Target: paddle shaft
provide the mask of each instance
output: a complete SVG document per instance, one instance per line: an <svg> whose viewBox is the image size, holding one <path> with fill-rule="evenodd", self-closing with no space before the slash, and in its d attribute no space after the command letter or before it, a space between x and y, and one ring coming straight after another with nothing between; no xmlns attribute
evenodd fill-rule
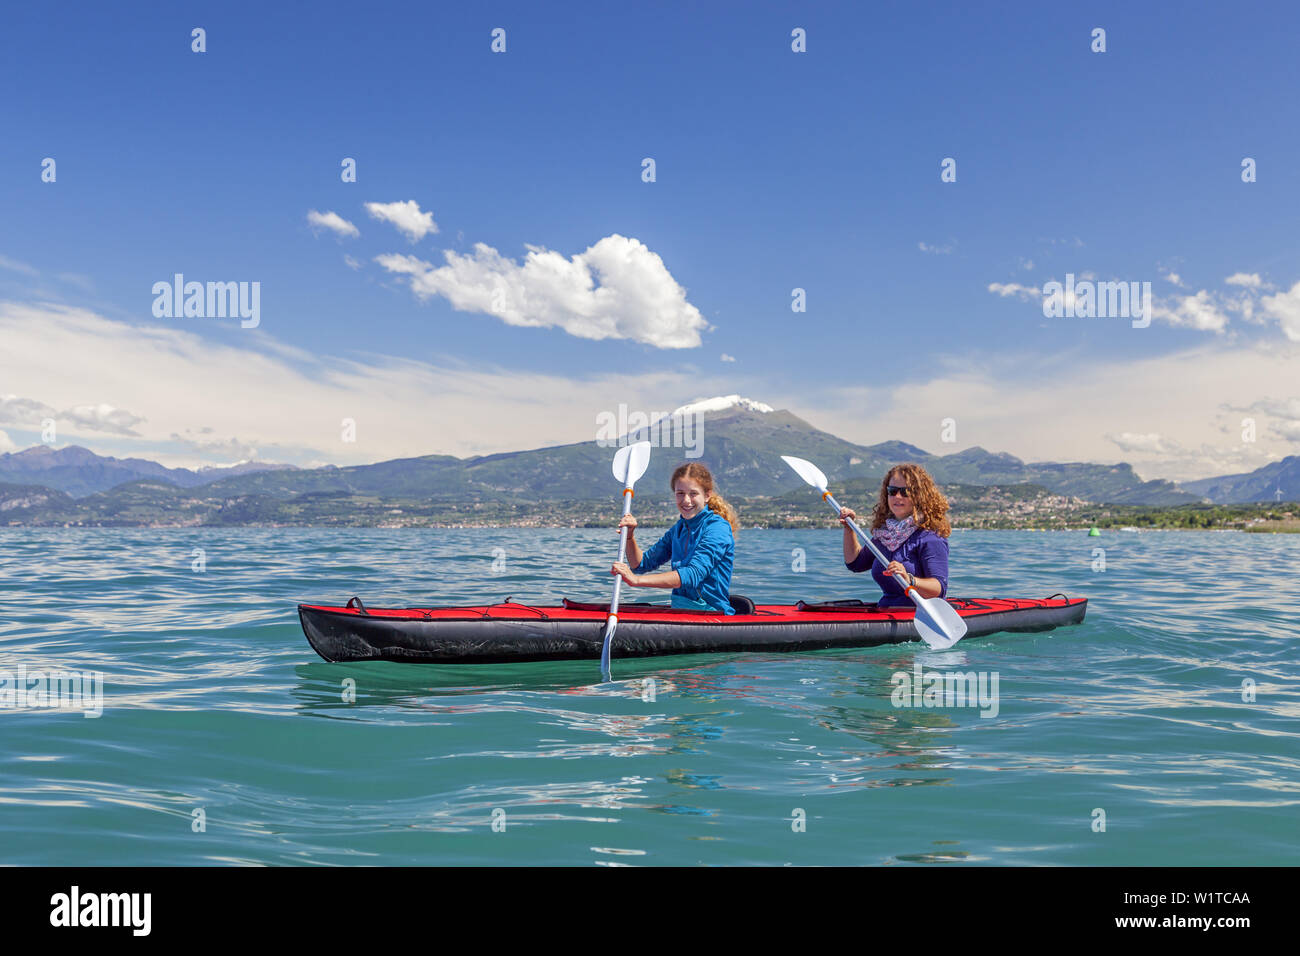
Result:
<svg viewBox="0 0 1300 956"><path fill-rule="evenodd" d="M615 579L613 595L608 613L602 647L601 663L603 679L607 681L611 678L610 667L610 657L612 641L617 625L617 614L623 580L622 575L617 575ZM628 527L624 526L620 528L620 544L618 558L619 563L626 563ZM633 495L633 489L630 484L624 487L622 516L626 517L630 513Z"/></svg>
<svg viewBox="0 0 1300 956"><path fill-rule="evenodd" d="M875 544L851 518L844 518L846 522L855 533L861 543L867 547L875 557L884 567L888 567L890 562ZM832 505L838 515L842 515L842 508L827 490L822 496ZM896 574L895 576L904 590L910 593L916 589L908 584L906 575ZM918 591L915 596L920 596Z"/></svg>
<svg viewBox="0 0 1300 956"><path fill-rule="evenodd" d="M624 525L620 530L620 543L618 559L618 563L625 563L627 559L627 543L629 528ZM610 608L610 617L616 616L620 597L621 585L623 581L622 575L618 575L615 579L614 592ZM630 512L634 490L630 487L625 487L622 514L625 518Z"/></svg>

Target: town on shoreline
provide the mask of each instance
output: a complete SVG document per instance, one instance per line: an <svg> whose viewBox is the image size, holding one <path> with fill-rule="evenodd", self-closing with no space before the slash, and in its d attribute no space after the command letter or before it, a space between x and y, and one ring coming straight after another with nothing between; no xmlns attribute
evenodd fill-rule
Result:
<svg viewBox="0 0 1300 956"><path fill-rule="evenodd" d="M15 521L14 508L0 508L0 527L179 527L595 528L616 526L619 516L616 502L604 499L557 502L443 501L332 492L307 493L284 498L261 495L224 496L205 493L205 489L170 489L163 502L141 481L138 495L93 496L76 502L71 514L65 501L43 513L39 501L24 500L23 516ZM1038 485L950 485L942 487L951 504L950 520L954 530L1210 530L1258 532L1300 532L1300 503L1186 504L1168 506L1101 504L1050 492ZM838 527L837 520L816 495L798 492L782 496L728 497L739 513L742 528L800 529ZM678 518L669 497L647 495L637 501L637 518L646 527L666 527ZM869 512L870 503L852 503L860 513Z"/></svg>

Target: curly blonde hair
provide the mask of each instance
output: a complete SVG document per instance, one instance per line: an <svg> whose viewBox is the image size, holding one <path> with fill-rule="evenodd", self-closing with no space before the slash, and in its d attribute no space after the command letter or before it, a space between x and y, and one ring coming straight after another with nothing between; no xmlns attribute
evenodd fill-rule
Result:
<svg viewBox="0 0 1300 956"><path fill-rule="evenodd" d="M698 483L703 489L707 498L707 506L726 520L730 525L734 535L738 533L740 525L734 508L714 491L714 479L708 468L700 462L689 462L681 465L673 472L670 481L670 489L674 491L677 482L681 477L686 477Z"/></svg>
<svg viewBox="0 0 1300 956"><path fill-rule="evenodd" d="M909 490L909 496L914 508L914 519L918 527L929 530L942 537L948 537L952 529L947 518L949 503L926 470L916 463L902 463L892 467L881 482L878 499L873 512L871 529L875 530L885 525L886 519L893 516L889 507L887 491L891 477L898 476Z"/></svg>

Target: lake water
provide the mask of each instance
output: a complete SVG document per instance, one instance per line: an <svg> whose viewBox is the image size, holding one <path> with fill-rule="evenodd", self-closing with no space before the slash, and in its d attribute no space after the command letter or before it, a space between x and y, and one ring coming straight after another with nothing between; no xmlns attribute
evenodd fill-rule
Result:
<svg viewBox="0 0 1300 956"><path fill-rule="evenodd" d="M617 536L601 530L7 529L0 531L0 670L102 672L103 715L10 703L0 711L0 864L350 864L888 864L1279 865L1300 861L1300 692L1297 687L1300 536L1175 532L1112 533L956 532L952 539L952 596L1044 597L1059 591L1091 599L1084 624L1048 633L990 635L935 653L920 643L850 651L663 659L614 664L615 683L601 686L596 661L483 667L323 663L304 640L294 605L362 597L370 607L606 598ZM739 535L733 591L767 602L876 595L869 577L844 570L837 531L744 531ZM922 669L997 674L997 716L969 707L895 707L893 675Z"/></svg>

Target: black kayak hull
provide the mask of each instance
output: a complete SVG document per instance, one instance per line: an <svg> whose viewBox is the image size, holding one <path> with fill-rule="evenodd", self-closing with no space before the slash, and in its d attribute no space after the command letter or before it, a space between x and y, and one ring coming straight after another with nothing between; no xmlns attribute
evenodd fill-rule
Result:
<svg viewBox="0 0 1300 956"><path fill-rule="evenodd" d="M332 662L379 661L442 664L491 664L600 659L605 625L604 615L593 606L569 604L566 608L509 607L510 617L497 606L387 611L299 604L300 621L309 643L324 660ZM729 616L620 610L613 655L620 659L689 654L770 653L868 647L920 640L911 609L851 612L841 608L826 614L796 606L759 605L755 614ZM1086 612L1086 598L1039 601L995 599L950 599L968 626L966 639L998 632L1036 632L1082 623Z"/></svg>

